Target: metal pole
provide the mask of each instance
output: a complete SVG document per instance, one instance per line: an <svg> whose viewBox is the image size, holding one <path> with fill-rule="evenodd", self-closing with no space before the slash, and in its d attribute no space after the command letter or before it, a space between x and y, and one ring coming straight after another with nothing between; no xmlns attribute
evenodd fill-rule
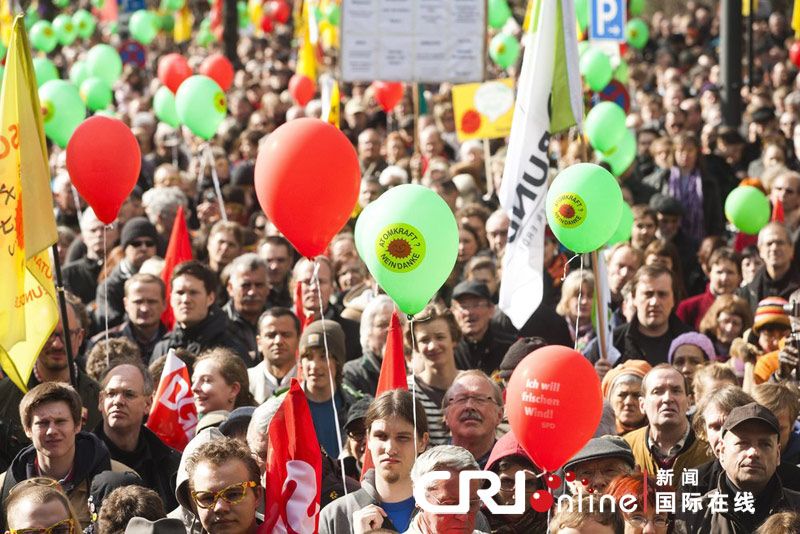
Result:
<svg viewBox="0 0 800 534"><path fill-rule="evenodd" d="M742 80L742 0L727 0L721 3L721 38L720 45L721 55L720 59L721 95L724 121L726 125L737 127L741 124L742 102L741 96Z"/></svg>
<svg viewBox="0 0 800 534"><path fill-rule="evenodd" d="M754 66L754 52L753 29L755 19L754 6L754 0L747 0L749 4L748 30L747 28L748 37L748 90L752 91L754 84L755 71Z"/></svg>
<svg viewBox="0 0 800 534"><path fill-rule="evenodd" d="M77 380L71 343L71 336L67 310L67 306L60 262L58 251L57 244L52 244L53 260L56 278L56 290L58 297L63 331L62 338L64 342L67 356L70 379L70 384L77 389Z"/></svg>

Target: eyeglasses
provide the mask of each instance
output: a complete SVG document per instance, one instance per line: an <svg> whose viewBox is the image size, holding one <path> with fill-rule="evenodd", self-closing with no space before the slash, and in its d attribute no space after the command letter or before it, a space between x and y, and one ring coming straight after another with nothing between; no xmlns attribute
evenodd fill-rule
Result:
<svg viewBox="0 0 800 534"><path fill-rule="evenodd" d="M477 302L471 303L460 303L454 299L453 304L453 310L470 312L471 311L481 309L489 306L489 302L482 300Z"/></svg>
<svg viewBox="0 0 800 534"><path fill-rule="evenodd" d="M9 534L74 534L75 528L73 520L69 518L58 522L46 528L33 528L13 529L9 530Z"/></svg>
<svg viewBox="0 0 800 534"><path fill-rule="evenodd" d="M576 476L578 480L586 479L591 480L597 477L601 476L607 479L612 479L618 476L623 474L623 471L616 468L608 468L610 469L594 470L584 469L576 472Z"/></svg>
<svg viewBox="0 0 800 534"><path fill-rule="evenodd" d="M247 493L247 488L255 488L258 484L253 481L247 481L241 483L233 484L217 492L205 491L192 491L191 494L195 502L200 508L209 509L213 508L221 497L226 502L233 505L240 503L245 497Z"/></svg>
<svg viewBox="0 0 800 534"><path fill-rule="evenodd" d="M439 500L439 499L432 495L428 495L434 504L441 506L457 506L460 502L443 502ZM482 502L480 498L469 499L469 507L470 511L477 511L480 507Z"/></svg>
<svg viewBox="0 0 800 534"><path fill-rule="evenodd" d="M496 405L495 399L490 396L464 395L462 396L453 397L449 399L448 403L452 405L465 405L469 401L473 401L474 404L478 406L484 406L491 403Z"/></svg>
<svg viewBox="0 0 800 534"><path fill-rule="evenodd" d="M662 528L668 526L670 522L669 519L663 516L657 516L651 519L649 519L644 516L638 515L626 517L625 522L635 528L640 529L645 528L648 523L652 523L656 527Z"/></svg>
<svg viewBox="0 0 800 534"><path fill-rule="evenodd" d="M129 401L133 401L141 395L133 390L127 389L107 389L102 391L102 394L107 398L112 399L121 396L124 400Z"/></svg>
<svg viewBox="0 0 800 534"><path fill-rule="evenodd" d="M155 247L155 243L151 240L134 240L130 242L129 241L129 245L135 247L133 248L138 248L143 246L146 247Z"/></svg>
<svg viewBox="0 0 800 534"><path fill-rule="evenodd" d="M46 477L32 477L19 482L10 489L9 495L25 487L33 485L39 486L52 487L63 493L63 489L57 480Z"/></svg>
<svg viewBox="0 0 800 534"><path fill-rule="evenodd" d="M57 337L63 345L64 341L64 336L63 332L57 332L55 331L51 333L49 340L48 338L48 343L52 343ZM75 329L70 329L69 332L72 339L76 338L83 330L82 328L77 328Z"/></svg>

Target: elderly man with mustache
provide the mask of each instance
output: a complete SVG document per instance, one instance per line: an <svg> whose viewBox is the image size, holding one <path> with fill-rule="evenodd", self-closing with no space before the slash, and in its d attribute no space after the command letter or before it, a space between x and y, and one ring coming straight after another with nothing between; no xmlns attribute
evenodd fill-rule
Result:
<svg viewBox="0 0 800 534"><path fill-rule="evenodd" d="M452 436L452 444L465 448L475 457L481 469L484 469L496 441L496 429L502 419L503 413L502 395L498 386L483 372L479 370L461 371L456 377L444 397L442 406L445 422Z"/></svg>

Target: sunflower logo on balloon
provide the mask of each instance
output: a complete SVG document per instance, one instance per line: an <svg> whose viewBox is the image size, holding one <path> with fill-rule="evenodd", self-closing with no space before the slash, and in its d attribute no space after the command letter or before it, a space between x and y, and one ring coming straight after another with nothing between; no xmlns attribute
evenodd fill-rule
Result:
<svg viewBox="0 0 800 534"><path fill-rule="evenodd" d="M386 226L378 235L375 244L376 253L377 257L384 267L394 272L405 273L412 271L418 267L424 259L426 251L425 239L420 231L415 227L405 223L394 223Z"/></svg>

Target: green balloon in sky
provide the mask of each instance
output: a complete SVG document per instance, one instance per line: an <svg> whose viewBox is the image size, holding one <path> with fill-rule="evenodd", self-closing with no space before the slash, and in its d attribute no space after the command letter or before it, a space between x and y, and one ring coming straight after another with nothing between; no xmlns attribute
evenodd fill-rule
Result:
<svg viewBox="0 0 800 534"><path fill-rule="evenodd" d="M616 147L605 153L599 153L599 160L608 164L611 166L612 172L615 176L620 176L628 169L635 159L636 153L636 140L632 131L626 129L624 134Z"/></svg>
<svg viewBox="0 0 800 534"><path fill-rule="evenodd" d="M105 80L97 77L89 77L80 85L80 94L88 109L92 111L97 111L107 108L111 103L113 99L112 88Z"/></svg>
<svg viewBox="0 0 800 534"><path fill-rule="evenodd" d="M33 62L34 70L37 82L37 87L41 87L45 83L51 80L55 80L59 79L59 73L57 68L51 60L45 57L34 57Z"/></svg>
<svg viewBox="0 0 800 534"><path fill-rule="evenodd" d="M594 149L603 152L609 151L619 143L626 130L625 126L626 116L624 110L615 103L604 101L593 106L587 115L585 120L584 131L590 143Z"/></svg>
<svg viewBox="0 0 800 534"><path fill-rule="evenodd" d="M42 85L39 89L39 97L42 109L42 116L46 135L59 147L65 148L72 134L77 127L86 117L86 108L81 98L77 87L72 83L62 80L51 80Z"/></svg>
<svg viewBox="0 0 800 534"><path fill-rule="evenodd" d="M212 79L203 75L194 75L182 82L176 94L175 102L178 118L196 135L206 140L211 139L216 133L217 129L226 116L227 110L227 101L224 93L218 84Z"/></svg>
<svg viewBox="0 0 800 534"><path fill-rule="evenodd" d="M43 52L48 53L54 49L58 43L58 38L50 22L41 20L33 24L29 33L31 45L35 48Z"/></svg>
<svg viewBox="0 0 800 534"><path fill-rule="evenodd" d="M751 186L739 186L731 191L725 201L724 210L727 219L743 233L751 235L755 235L769 222L771 214L770 203L765 194L755 187Z"/></svg>
<svg viewBox="0 0 800 534"><path fill-rule="evenodd" d="M65 14L60 14L54 18L52 25L57 37L58 41L61 45L70 45L77 38L77 29L73 22L73 18Z"/></svg>
<svg viewBox="0 0 800 534"><path fill-rule="evenodd" d="M90 76L95 76L104 80L112 86L121 75L123 67L121 58L117 50L111 46L106 44L98 44L91 48L87 55L86 62Z"/></svg>
<svg viewBox="0 0 800 534"><path fill-rule="evenodd" d="M358 218L355 229L356 248L373 277L404 313L412 315L422 310L451 274L457 258L459 238L457 225L453 213L441 197L429 188L414 184L405 184L390 189L365 208Z"/></svg>
<svg viewBox="0 0 800 534"><path fill-rule="evenodd" d="M181 124L177 113L175 96L166 86L161 86L155 93L153 101L153 108L157 118L161 121L175 128Z"/></svg>
<svg viewBox="0 0 800 534"><path fill-rule="evenodd" d="M546 216L550 227L557 239L570 250L579 253L591 252L603 246L617 229L621 215L623 202L621 189L613 175L598 165L590 163L579 163L569 167L559 173L548 190L546 200Z"/></svg>

